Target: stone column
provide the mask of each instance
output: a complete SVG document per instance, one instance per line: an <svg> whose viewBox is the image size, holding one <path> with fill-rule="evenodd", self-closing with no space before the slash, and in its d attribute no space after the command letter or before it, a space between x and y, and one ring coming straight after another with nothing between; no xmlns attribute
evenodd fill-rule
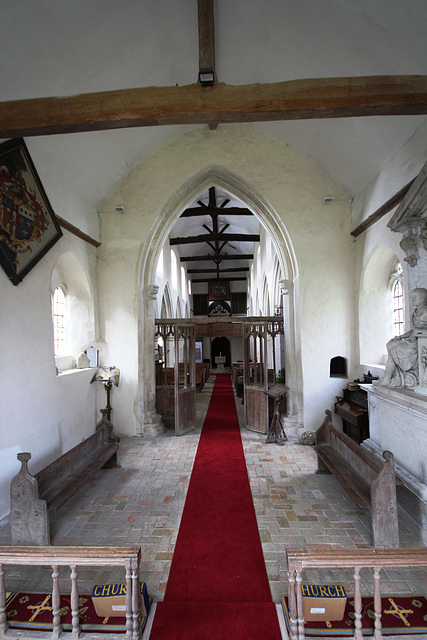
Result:
<svg viewBox="0 0 427 640"><path fill-rule="evenodd" d="M295 315L294 292L294 284L292 280L287 280L283 279L279 283L283 309L284 323L285 357L285 362L286 384L289 388L287 399L288 414L285 420L286 424L295 424L301 429L303 425L302 410L302 378L298 374L297 359L299 346L297 341Z"/></svg>
<svg viewBox="0 0 427 640"><path fill-rule="evenodd" d="M140 322L139 331L140 337L139 341L140 349L139 365L140 369L139 374L142 385L142 423L140 426L139 435L150 437L156 436L164 432L164 427L161 417L156 411L156 392L155 369L155 302L158 291L158 286L154 285L144 285L142 292L142 304L140 304Z"/></svg>

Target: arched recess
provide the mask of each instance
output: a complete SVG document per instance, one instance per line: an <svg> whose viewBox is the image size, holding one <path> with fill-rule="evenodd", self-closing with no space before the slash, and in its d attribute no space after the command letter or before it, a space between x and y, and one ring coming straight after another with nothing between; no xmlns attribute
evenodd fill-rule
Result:
<svg viewBox="0 0 427 640"><path fill-rule="evenodd" d="M280 283L283 312L288 330L285 336L285 364L287 375L287 384L290 388L288 395L288 419L299 426L303 427L303 389L298 308L298 267L291 240L281 218L257 190L223 167L215 166L205 169L194 175L182 185L169 200L157 217L149 233L151 243L142 243L138 270L139 306L138 339L138 405L140 413L138 431L142 435L155 435L162 430L161 421L155 410L154 330L154 304L158 288L155 284L156 266L161 251L176 220L187 207L204 191L213 185L222 188L237 198L257 216L272 241L284 279Z"/></svg>
<svg viewBox="0 0 427 640"><path fill-rule="evenodd" d="M211 343L211 360L213 368L218 367L215 360L216 356L225 356L225 361L224 366L230 368L231 364L230 340L226 337L222 336L213 339Z"/></svg>
<svg viewBox="0 0 427 640"><path fill-rule="evenodd" d="M270 315L270 304L269 291L267 279L267 278L264 272L262 291L262 314L267 316Z"/></svg>
<svg viewBox="0 0 427 640"><path fill-rule="evenodd" d="M398 259L396 255L390 248L383 246L375 247L361 276L359 303L359 328L360 362L365 365L384 365L386 360L386 343L393 337L392 314L392 289L390 281L390 276Z"/></svg>
<svg viewBox="0 0 427 640"><path fill-rule="evenodd" d="M177 297L176 310L176 318L181 318L183 317L182 312L181 301L179 296Z"/></svg>
<svg viewBox="0 0 427 640"><path fill-rule="evenodd" d="M173 318L173 309L171 301L171 295L169 283L168 282L165 286L162 299L161 312L161 319Z"/></svg>
<svg viewBox="0 0 427 640"><path fill-rule="evenodd" d="M93 293L89 279L76 254L72 251L68 251L59 257L52 270L50 286L52 295L58 285L63 289L65 296L65 348L66 358L75 358L92 344L95 338L95 309ZM62 365L58 368L69 368Z"/></svg>

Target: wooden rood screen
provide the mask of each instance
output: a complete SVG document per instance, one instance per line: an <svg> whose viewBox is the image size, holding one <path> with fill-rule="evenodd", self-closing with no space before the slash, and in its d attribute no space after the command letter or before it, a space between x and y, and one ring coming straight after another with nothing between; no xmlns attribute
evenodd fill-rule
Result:
<svg viewBox="0 0 427 640"><path fill-rule="evenodd" d="M181 435L195 428L196 404L195 355L195 328L193 324L185 321L156 320L156 338L158 342L158 362L156 362L156 407L158 412L162 417L165 426L175 428L175 435Z"/></svg>
<svg viewBox="0 0 427 640"><path fill-rule="evenodd" d="M276 383L277 365L276 361L280 352L280 334L284 334L284 326L283 319L279 317L254 318L244 324L244 389L245 425L248 429L263 433L267 433L270 415L268 398L265 392Z"/></svg>

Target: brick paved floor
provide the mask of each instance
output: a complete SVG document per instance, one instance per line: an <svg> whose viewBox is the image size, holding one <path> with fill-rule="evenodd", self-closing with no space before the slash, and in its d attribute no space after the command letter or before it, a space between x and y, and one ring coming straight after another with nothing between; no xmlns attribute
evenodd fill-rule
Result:
<svg viewBox="0 0 427 640"><path fill-rule="evenodd" d="M79 492L51 520L52 544L57 545L140 545L142 550L141 575L155 601L163 599L188 485L199 438L213 383L213 377L197 399L197 430L176 439L171 431L153 440L135 437L121 438L119 455L121 468L100 471L86 489ZM291 547L312 548L326 545L332 548L357 548L370 546L369 518L358 511L334 478L328 475L316 475L316 457L311 447L297 444L295 434L289 433L289 440L284 447L265 443L265 436L242 429L242 437L251 487L273 599L277 604L287 591L286 549ZM427 590L427 575L424 570L383 571L382 588L384 594L425 594ZM50 590L51 578L48 570L15 567L6 571L6 585L9 590ZM81 569L79 573L79 587L81 594L90 592L94 583L123 581L122 572ZM326 570L321 572L310 572L308 579L313 583L342 583L351 595L353 588L352 572ZM410 530L400 525L401 546L417 546L421 543ZM364 593L372 594L372 578L369 572L362 571L362 588ZM10 544L9 524L4 524L0 529L0 544ZM61 591L69 590L68 571L61 573ZM237 399L239 418L243 417L243 407Z"/></svg>

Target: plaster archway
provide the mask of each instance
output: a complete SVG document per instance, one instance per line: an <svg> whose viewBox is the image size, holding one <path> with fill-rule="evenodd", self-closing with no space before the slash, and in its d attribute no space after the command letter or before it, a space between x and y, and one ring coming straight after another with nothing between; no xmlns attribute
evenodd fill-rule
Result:
<svg viewBox="0 0 427 640"><path fill-rule="evenodd" d="M288 419L301 427L303 423L303 392L298 309L298 267L292 244L286 228L278 215L257 190L224 167L211 166L194 175L181 186L170 199L153 224L150 232L151 242L142 244L138 269L139 311L138 326L138 398L140 435L154 435L162 430L161 421L155 410L154 329L154 303L157 290L155 283L157 262L161 251L175 222L184 210L204 191L212 186L220 187L239 199L256 215L271 238L284 279L280 282L285 322L285 366L287 373L287 383L290 388L288 396Z"/></svg>

